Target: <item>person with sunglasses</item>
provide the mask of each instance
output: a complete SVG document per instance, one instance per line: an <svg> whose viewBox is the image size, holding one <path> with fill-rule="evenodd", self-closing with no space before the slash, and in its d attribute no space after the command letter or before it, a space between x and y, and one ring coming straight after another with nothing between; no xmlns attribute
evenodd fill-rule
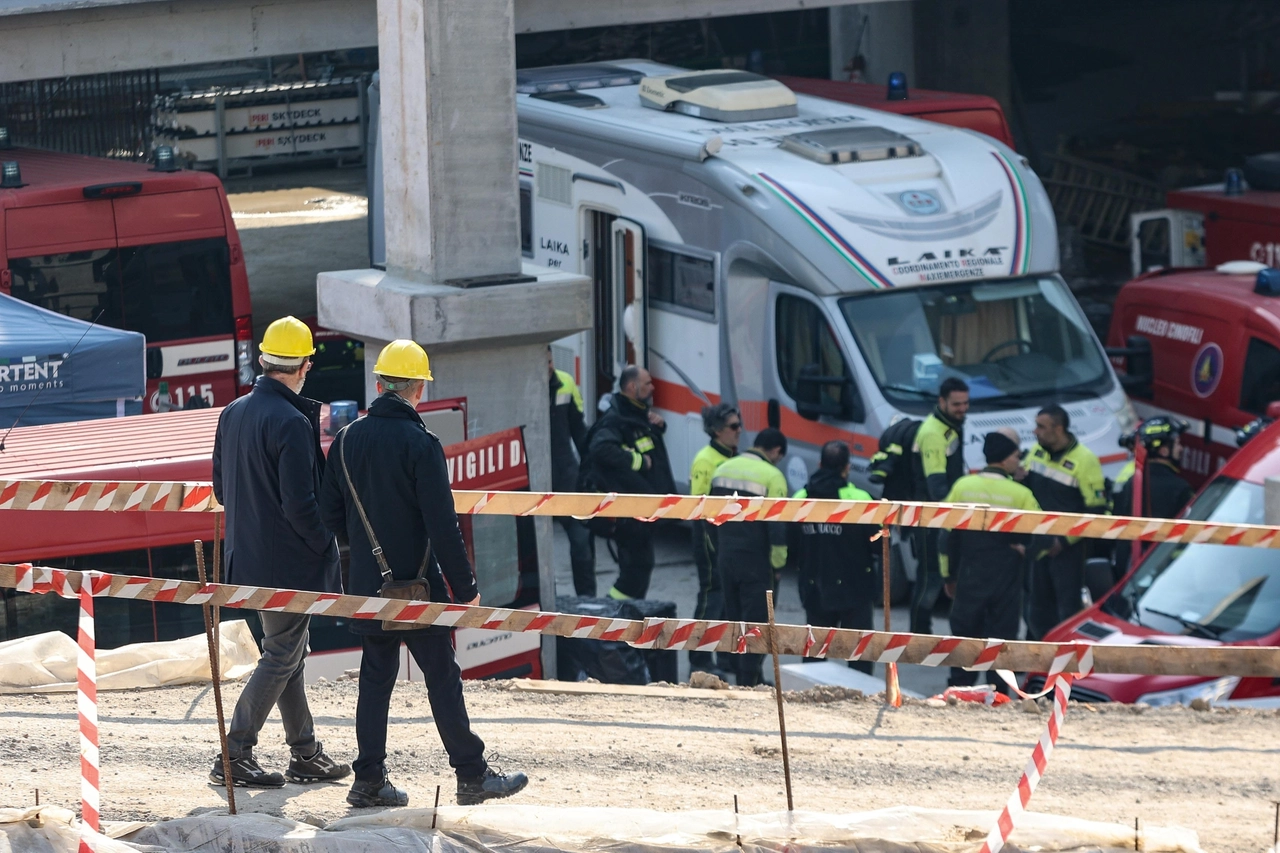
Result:
<svg viewBox="0 0 1280 853"><path fill-rule="evenodd" d="M701 412L704 430L711 440L699 451L692 462L690 474L690 495L701 496L710 494L712 476L719 465L737 455L743 425L739 410L726 402L703 407ZM715 558L716 550L716 528L705 521L695 520L692 525L693 556L698 578L698 591L693 618L700 620L718 620L724 617L724 599ZM689 651L690 671L699 670L717 673L726 672L733 667L717 666L712 652Z"/></svg>

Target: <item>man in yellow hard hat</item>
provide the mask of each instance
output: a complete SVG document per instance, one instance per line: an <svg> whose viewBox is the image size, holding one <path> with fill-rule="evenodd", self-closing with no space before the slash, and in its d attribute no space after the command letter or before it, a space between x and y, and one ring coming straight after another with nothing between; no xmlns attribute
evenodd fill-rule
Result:
<svg viewBox="0 0 1280 853"><path fill-rule="evenodd" d="M315 351L309 327L290 315L269 325L260 346L263 372L250 393L226 406L218 420L213 457L213 489L226 514L225 581L230 584L327 592L342 592L337 540L321 521L317 499L324 468L319 429L320 403L300 396ZM286 777L297 783L329 781L348 776L351 767L332 761L316 738L304 688L304 663L308 648L310 615L260 611L263 632L262 657L236 704L226 740L232 778L237 786L282 788ZM273 707L279 708L292 758L284 775L264 770L251 756L261 729ZM217 784L225 784L223 763L219 758L209 775Z"/></svg>
<svg viewBox="0 0 1280 853"><path fill-rule="evenodd" d="M424 383L432 379L428 356L415 341L393 341L381 351L374 368L379 395L364 416L341 431L333 443L320 498L321 514L331 530L344 530L350 544L349 584L352 595L377 596L385 582L421 580L428 586L431 600L478 605L480 594L455 514L444 454L439 439L425 428L415 408L424 394ZM491 769L484 758L485 743L471 730L449 627L386 630L379 620L352 620L351 630L361 636L362 651L355 729L359 754L354 764L355 780L346 800L355 807L405 806L409 796L389 782L385 763L389 702L399 670L402 641L425 675L433 718L457 778L457 802L466 806L514 794L527 784L525 773L502 774Z"/></svg>

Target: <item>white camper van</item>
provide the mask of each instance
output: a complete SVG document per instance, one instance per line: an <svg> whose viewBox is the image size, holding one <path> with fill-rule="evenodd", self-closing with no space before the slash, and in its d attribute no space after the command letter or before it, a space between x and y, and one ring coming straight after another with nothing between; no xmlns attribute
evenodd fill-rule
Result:
<svg viewBox="0 0 1280 853"><path fill-rule="evenodd" d="M595 277L595 329L555 344L557 365L574 373L590 401L607 396L626 363L643 363L655 377L655 404L668 420L667 441L677 482L686 483L691 459L705 442L698 411L710 400L736 402L749 432L777 424L792 441L783 468L793 489L803 486L823 441L843 438L854 452L854 479L861 480L882 431L898 418L927 416L943 378L961 376L972 388L966 455L969 468L980 468L982 435L998 426L1013 426L1029 444L1037 408L1056 401L1070 412L1073 430L1113 472L1125 458L1117 439L1135 417L1089 324L1059 274L1055 222L1046 194L1024 159L999 142L978 133L793 93L778 81L735 70L696 71L631 60L517 71L522 250L528 261Z"/></svg>

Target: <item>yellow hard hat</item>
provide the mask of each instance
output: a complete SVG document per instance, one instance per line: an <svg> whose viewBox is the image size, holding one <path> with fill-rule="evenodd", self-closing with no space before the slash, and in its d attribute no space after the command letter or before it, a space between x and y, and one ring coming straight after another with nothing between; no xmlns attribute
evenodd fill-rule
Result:
<svg viewBox="0 0 1280 853"><path fill-rule="evenodd" d="M396 340L386 345L379 354L373 372L379 376L409 379L432 380L428 355L420 345L410 340Z"/></svg>
<svg viewBox="0 0 1280 853"><path fill-rule="evenodd" d="M293 316L286 316L273 322L267 327L259 350L265 355L281 359L298 360L312 355L316 352L311 332L307 325Z"/></svg>

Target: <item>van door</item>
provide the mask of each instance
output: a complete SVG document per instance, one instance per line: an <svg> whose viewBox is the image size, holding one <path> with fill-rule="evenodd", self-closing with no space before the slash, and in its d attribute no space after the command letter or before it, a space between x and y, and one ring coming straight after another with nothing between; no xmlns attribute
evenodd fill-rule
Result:
<svg viewBox="0 0 1280 853"><path fill-rule="evenodd" d="M647 365L648 328L645 268L646 240L643 225L612 213L590 209L585 211L584 226L587 235L583 242L583 270L593 276L593 327L590 346L592 368L582 376L584 395L597 402L612 392L622 370L629 364Z"/></svg>

